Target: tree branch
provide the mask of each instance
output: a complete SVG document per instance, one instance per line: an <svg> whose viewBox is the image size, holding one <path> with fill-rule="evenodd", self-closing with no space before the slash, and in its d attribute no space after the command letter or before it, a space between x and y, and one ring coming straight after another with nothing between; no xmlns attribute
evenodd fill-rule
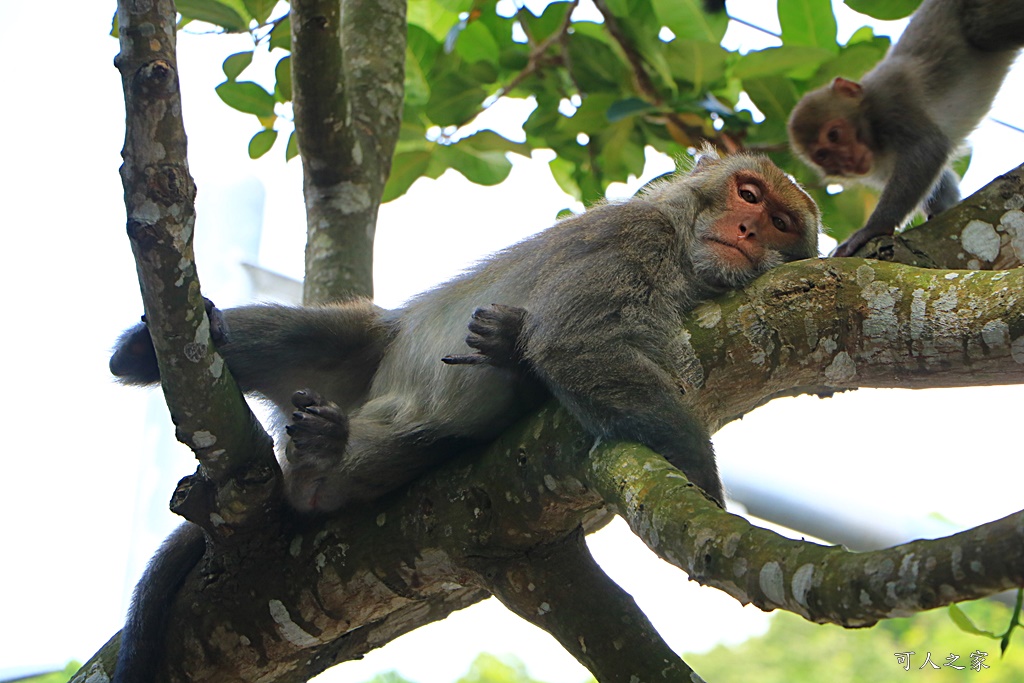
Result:
<svg viewBox="0 0 1024 683"><path fill-rule="evenodd" d="M657 555L686 571L692 580L719 588L744 604L751 603L766 611L782 607L817 623L834 623L848 627L870 626L882 618L902 616L960 601L980 598L1005 590L1024 586L1024 511L946 538L914 541L885 550L855 553L838 546L820 546L809 542L791 540L752 525L741 517L724 514L662 457L640 446L599 446L590 460L590 483Z"/></svg>
<svg viewBox="0 0 1024 683"><path fill-rule="evenodd" d="M634 683L638 681L676 681L691 683L695 674L667 645L630 595L610 579L593 560L579 531L552 545L540 546L526 553L490 563L488 586L504 605L521 617L550 633L602 683Z"/></svg>
<svg viewBox="0 0 1024 683"><path fill-rule="evenodd" d="M222 535L225 525L240 524L275 493L279 476L270 439L252 415L210 340L210 326L199 287L192 246L195 186L188 170L175 56L175 6L170 0L142 3L119 1L120 51L115 63L122 76L126 110L126 132L121 171L128 222L128 232L136 262L147 320L161 372L163 390L179 439L193 450L202 465L190 484L202 484L196 490L187 485L179 489L178 501L189 518ZM219 495L206 497L205 488L210 481L221 486ZM204 495L193 495L202 488Z"/></svg>
<svg viewBox="0 0 1024 683"><path fill-rule="evenodd" d="M930 388L1024 383L1024 273L1024 269L993 272L946 272L862 259L824 259L781 266L743 290L707 303L691 311L677 344L679 369L691 408L705 420L712 432L776 396L806 393L829 395L838 390L860 387Z"/></svg>
<svg viewBox="0 0 1024 683"><path fill-rule="evenodd" d="M372 253L377 214L398 135L402 112L406 34L406 4L398 0L296 0L291 4L293 97L296 133L303 164L307 223L306 274L303 299L307 304L373 294Z"/></svg>
<svg viewBox="0 0 1024 683"><path fill-rule="evenodd" d="M985 270L997 270L1019 267L1024 260L1024 164L1006 174L999 176L977 192L942 214L922 225L902 232L894 237L884 237L871 240L858 251L857 255L934 268Z"/></svg>

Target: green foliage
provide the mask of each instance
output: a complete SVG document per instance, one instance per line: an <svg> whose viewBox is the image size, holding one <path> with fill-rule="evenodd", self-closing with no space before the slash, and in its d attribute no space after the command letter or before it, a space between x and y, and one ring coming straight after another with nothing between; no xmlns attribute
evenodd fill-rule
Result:
<svg viewBox="0 0 1024 683"><path fill-rule="evenodd" d="M874 191L851 187L839 194L828 194L819 179L788 152L785 122L792 107L804 93L837 77L859 78L883 57L890 43L863 27L844 45L837 44L836 23L830 0L778 0L782 45L741 55L720 47L730 19L724 14L706 14L700 0L607 0L602 6L609 16L570 17L571 3L555 0L536 12L521 6L510 15L498 14L496 3L485 0L409 0L403 126L384 200L398 198L420 177L436 178L450 167L481 185L501 182L509 173L508 151L526 155L536 148L554 150L550 173L561 188L586 204L601 199L608 185L642 173L646 147L679 157L708 140L722 147L761 150L804 182L823 208L829 231L840 239L861 226L875 203ZM248 153L255 158L267 153L280 137L276 130L290 130L291 73L288 5L267 0L189 0L177 3L183 22L205 21L227 32L248 31L256 48L265 48L276 61L273 84L240 79L260 49L233 54L224 61L225 82L216 89L227 105L258 118ZM529 98L537 105L524 123L525 139L506 139L491 131L479 131L473 120L499 98ZM874 17L906 17L920 0L846 0L850 6ZM765 119L737 107L746 93ZM288 136L284 153L287 160L298 154L293 134Z"/></svg>
<svg viewBox="0 0 1024 683"><path fill-rule="evenodd" d="M858 12L877 19L886 20L892 20L906 17L913 13L920 4L922 0L844 0L844 4Z"/></svg>
<svg viewBox="0 0 1024 683"><path fill-rule="evenodd" d="M531 678L522 663L513 657L500 658L489 654L484 653L477 656L467 673L458 679L455 683L539 683L535 679ZM375 676L366 683L413 683L394 672L389 672Z"/></svg>
<svg viewBox="0 0 1024 683"><path fill-rule="evenodd" d="M67 683L81 667L81 663L75 661L71 661L65 666L63 670L22 679L18 679L18 683Z"/></svg>
<svg viewBox="0 0 1024 683"><path fill-rule="evenodd" d="M935 610L911 618L886 620L869 629L848 630L832 625L815 625L789 613L779 613L774 616L768 632L734 647L719 646L706 654L685 656L686 661L707 681L756 680L760 683L789 683L793 681L829 681L833 683L886 683L913 679L970 680L980 673L971 669L971 653L987 653L980 674L988 683L1014 683L1024 680L1024 648L1011 646L1004 656L1000 656L997 643L990 638L960 631L945 610ZM1002 604L984 600L961 605L959 609L983 630L1001 632L1010 621L1011 610ZM911 652L908 672L898 661L896 654ZM945 665L951 653L960 655L953 665L967 667L958 671ZM926 664L928 652L940 671Z"/></svg>

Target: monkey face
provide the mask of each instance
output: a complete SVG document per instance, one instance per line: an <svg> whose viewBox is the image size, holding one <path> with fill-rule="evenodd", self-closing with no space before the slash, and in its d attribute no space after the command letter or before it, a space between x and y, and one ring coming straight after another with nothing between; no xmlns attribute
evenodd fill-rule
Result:
<svg viewBox="0 0 1024 683"><path fill-rule="evenodd" d="M843 177L855 177L869 174L873 164L873 154L870 148L858 139L855 126L846 118L836 118L824 122L819 129L817 140L808 144L805 155L828 176Z"/></svg>
<svg viewBox="0 0 1024 683"><path fill-rule="evenodd" d="M693 257L694 264L703 275L721 286L730 287L741 286L763 272L784 262L808 257L805 218L797 209L801 204L788 197L782 197L759 175L749 170L732 175L727 184L728 192L724 209L713 221L698 230L699 243Z"/></svg>

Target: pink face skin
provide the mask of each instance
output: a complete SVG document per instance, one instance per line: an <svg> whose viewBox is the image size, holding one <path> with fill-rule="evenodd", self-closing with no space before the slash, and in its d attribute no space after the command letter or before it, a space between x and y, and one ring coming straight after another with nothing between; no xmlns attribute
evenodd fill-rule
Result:
<svg viewBox="0 0 1024 683"><path fill-rule="evenodd" d="M817 141L810 145L807 151L809 158L829 176L848 177L864 176L870 173L873 163L873 152L858 139L854 126L846 118L838 118L825 122L821 127Z"/></svg>
<svg viewBox="0 0 1024 683"><path fill-rule="evenodd" d="M766 182L755 173L736 174L730 181L730 194L726 204L726 210L703 239L723 264L737 270L756 270L763 262L768 251L792 248L805 239L799 222L786 207L786 203L771 190Z"/></svg>

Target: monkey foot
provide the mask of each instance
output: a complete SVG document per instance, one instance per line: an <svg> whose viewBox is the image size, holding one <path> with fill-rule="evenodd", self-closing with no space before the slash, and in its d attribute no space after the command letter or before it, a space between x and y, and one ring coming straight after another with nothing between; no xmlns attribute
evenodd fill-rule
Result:
<svg viewBox="0 0 1024 683"><path fill-rule="evenodd" d="M467 345L477 350L477 353L442 357L442 361L447 364L489 364L497 367L514 368L523 363L522 350L519 343L527 312L523 308L498 304L478 308L473 312L466 341Z"/></svg>
<svg viewBox="0 0 1024 683"><path fill-rule="evenodd" d="M349 434L349 422L347 417L336 404L323 398L317 393L309 389L296 391L292 398L292 403L297 409L292 415L292 423L286 426L286 431L290 438L288 453L290 458L317 460L335 460L341 457L345 449Z"/></svg>

